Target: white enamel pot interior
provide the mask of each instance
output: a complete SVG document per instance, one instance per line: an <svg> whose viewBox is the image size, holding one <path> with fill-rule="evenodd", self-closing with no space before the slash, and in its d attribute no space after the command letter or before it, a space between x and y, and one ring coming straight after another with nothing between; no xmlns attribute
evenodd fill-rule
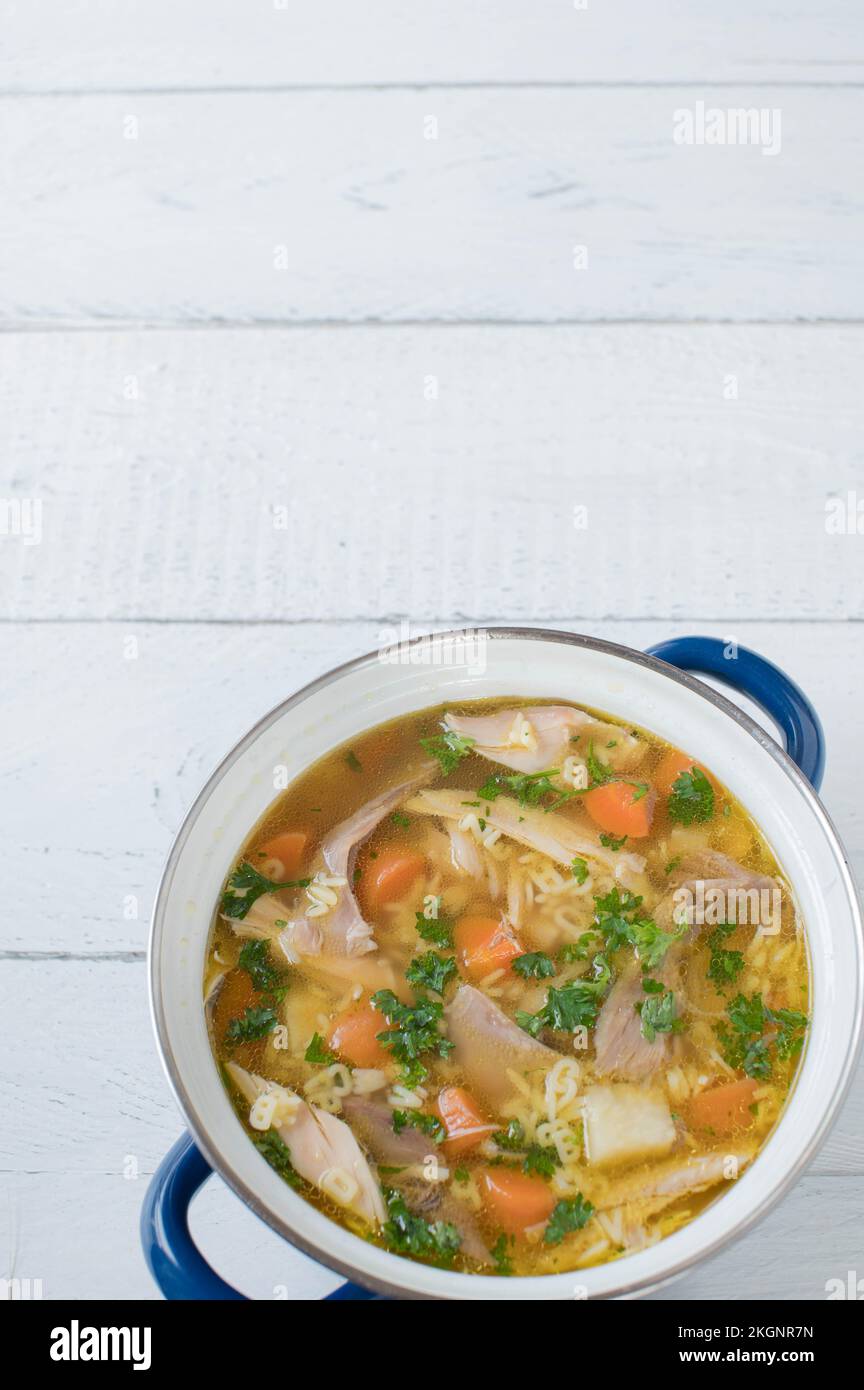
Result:
<svg viewBox="0 0 864 1390"><path fill-rule="evenodd" d="M167 1074L192 1133L213 1167L253 1210L292 1243L353 1280L396 1297L515 1300L638 1296L674 1278L752 1226L797 1178L822 1141L845 1093L859 1043L862 1007L862 933L858 901L841 845L820 802L792 762L761 728L703 683L628 648L569 634L493 628L483 654L483 671L469 665L384 664L376 654L351 662L303 689L265 717L219 766L196 801L175 841L157 897L151 941L151 996L155 1025ZM202 976L207 941L217 896L246 835L274 797L273 768L285 764L292 777L331 749L375 724L441 702L503 695L551 697L595 707L645 727L699 757L753 813L791 884L807 927L813 983L812 1024L797 1084L779 1125L752 1166L718 1200L684 1228L651 1248L599 1267L548 1277L501 1279L437 1270L380 1250L332 1222L288 1188L253 1147L235 1115L211 1055L202 1006Z"/></svg>

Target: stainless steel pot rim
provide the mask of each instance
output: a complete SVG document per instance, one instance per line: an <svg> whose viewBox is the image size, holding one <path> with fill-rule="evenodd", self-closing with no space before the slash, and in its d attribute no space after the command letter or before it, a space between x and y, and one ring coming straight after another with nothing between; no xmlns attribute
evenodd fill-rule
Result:
<svg viewBox="0 0 864 1390"><path fill-rule="evenodd" d="M407 650L430 641L460 641L482 629L490 640L527 640L592 649L637 665L652 669L721 709L740 726L780 765L790 780L809 803L835 853L854 925L856 949L856 1025L845 1049L840 1082L800 1158L775 1187L738 1225L699 1252L669 1267L662 1276L623 1281L608 1297L624 1300L655 1291L671 1283L694 1264L706 1260L741 1237L763 1218L796 1182L821 1145L847 1095L864 1034L864 925L857 893L846 853L831 819L816 792L781 746L753 719L713 687L651 655L605 640L549 628L479 626L469 629L454 629L416 637L404 645ZM285 1219L269 1208L221 1156L186 1089L169 1044L159 974L160 950L166 910L176 865L199 814L227 772L274 722L287 712L345 676L379 662L379 651L375 650L338 665L311 681L266 713L221 760L196 797L175 836L157 889L148 944L150 1011L163 1069L177 1102L198 1145L212 1168L255 1214L291 1244L348 1279L357 1280L383 1294L402 1299L415 1296L398 1283L376 1279L335 1257L328 1249L301 1237ZM476 1280L474 1275L447 1273L454 1290L452 1298L459 1300L458 1283Z"/></svg>

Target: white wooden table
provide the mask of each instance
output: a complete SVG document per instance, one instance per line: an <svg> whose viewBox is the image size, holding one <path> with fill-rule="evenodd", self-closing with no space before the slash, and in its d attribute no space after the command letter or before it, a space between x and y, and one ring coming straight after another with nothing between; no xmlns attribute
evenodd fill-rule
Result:
<svg viewBox="0 0 864 1390"><path fill-rule="evenodd" d="M861 9L856 0L723 6L701 1L439 0L437 6L343 0L148 0L32 0L5 7L0 75L6 213L0 226L0 388L4 417L2 565L5 903L0 934L2 1016L0 1274L42 1279L45 1297L156 1296L138 1247L137 1216L148 1177L183 1126L157 1063L144 997L146 927L161 863L185 809L214 763L262 712L318 672L378 644L386 623L536 622L639 645L691 630L736 637L783 664L815 700L825 722L830 762L823 793L860 875L864 867L860 717L864 536L826 531L826 503L863 489L862 440ZM760 1230L662 1296L704 1299L824 1298L826 1280L864 1269L864 1087L859 1078L838 1125L809 1172ZM337 1280L277 1240L215 1180L195 1204L195 1233L222 1273L255 1297L317 1298ZM782 148L674 143L675 112L698 105L782 112ZM27 528L29 502L41 503L41 544Z"/></svg>

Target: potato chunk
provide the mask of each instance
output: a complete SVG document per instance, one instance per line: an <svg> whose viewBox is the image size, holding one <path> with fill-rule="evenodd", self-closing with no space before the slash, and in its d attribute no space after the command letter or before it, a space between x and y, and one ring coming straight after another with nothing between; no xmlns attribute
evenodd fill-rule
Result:
<svg viewBox="0 0 864 1390"><path fill-rule="evenodd" d="M584 1102L585 1142L588 1162L596 1166L610 1166L665 1154L671 1148L675 1138L675 1128L667 1102L659 1093L631 1084L594 1085L586 1091Z"/></svg>

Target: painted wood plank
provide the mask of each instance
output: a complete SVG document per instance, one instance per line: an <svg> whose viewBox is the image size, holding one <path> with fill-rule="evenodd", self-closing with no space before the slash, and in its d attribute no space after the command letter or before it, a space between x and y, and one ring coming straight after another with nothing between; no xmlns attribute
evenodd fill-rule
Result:
<svg viewBox="0 0 864 1390"><path fill-rule="evenodd" d="M774 158L754 144L676 144L675 111L694 111L707 94L698 86L618 89L395 90L15 98L4 107L6 163L13 180L14 214L4 220L0 245L0 317L4 322L173 321L340 322L427 320L848 319L864 317L864 254L856 220L864 143L855 89L729 87L719 92L719 108L762 108L781 145Z"/></svg>
<svg viewBox="0 0 864 1390"><path fill-rule="evenodd" d="M3 683L0 705L4 726L17 734L5 742L0 760L6 794L0 803L0 840L14 875L16 908L0 917L0 952L95 956L143 952L155 889L174 833L209 772L264 712L323 671L380 644L381 627L374 624L253 625L143 624L7 625L2 629L6 670L15 671L15 683ZM849 637L858 629L826 624L590 623L574 619L561 626L642 648L664 638L696 630L745 642L786 668L814 700L827 732L828 769L822 793L860 879L864 880L864 836L859 767L850 750L850 718L864 680L864 649ZM126 659L130 638L137 642L138 658Z"/></svg>
<svg viewBox="0 0 864 1390"><path fill-rule="evenodd" d="M95 7L86 0L32 0L11 8L4 25L7 48L0 63L0 88L4 91L146 87L259 86L295 84L559 81L649 81L810 80L833 82L860 78L861 11L852 0L825 0L818 8L798 3L783 6L733 4L721 11L707 0L664 0L648 5L637 0L564 0L533 7L516 0L441 0L433 6L406 6L395 0L375 0L361 8L347 0L331 0L325 5L283 0L252 6L240 0L186 0L181 8L166 1L117 0Z"/></svg>
<svg viewBox="0 0 864 1390"><path fill-rule="evenodd" d="M0 536L0 612L6 618L336 620L406 614L417 622L464 617L503 621L665 617L676 619L860 619L864 614L864 537L826 531L826 504L864 503L860 468L862 331L851 327L631 326L623 327L326 329L0 335L0 403L7 425L8 498L42 506L42 544L30 546L27 535Z"/></svg>

